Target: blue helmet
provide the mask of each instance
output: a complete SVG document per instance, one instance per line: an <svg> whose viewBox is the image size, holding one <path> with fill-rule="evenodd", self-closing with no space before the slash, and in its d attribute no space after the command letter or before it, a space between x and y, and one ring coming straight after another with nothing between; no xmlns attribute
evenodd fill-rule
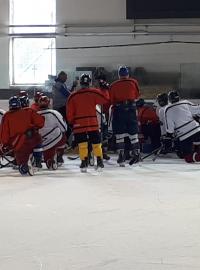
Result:
<svg viewBox="0 0 200 270"><path fill-rule="evenodd" d="M127 67L125 66L120 66L118 70L118 75L121 77L125 77L129 75L129 71Z"/></svg>
<svg viewBox="0 0 200 270"><path fill-rule="evenodd" d="M22 107L21 106L20 99L16 96L14 96L10 98L9 101L9 109L12 110L18 109Z"/></svg>
<svg viewBox="0 0 200 270"><path fill-rule="evenodd" d="M29 107L29 100L28 96L23 96L19 97L19 98L21 105L22 108Z"/></svg>

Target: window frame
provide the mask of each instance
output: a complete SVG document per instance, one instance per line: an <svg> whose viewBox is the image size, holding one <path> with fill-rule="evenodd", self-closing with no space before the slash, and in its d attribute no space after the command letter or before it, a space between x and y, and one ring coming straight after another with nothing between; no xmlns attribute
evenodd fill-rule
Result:
<svg viewBox="0 0 200 270"><path fill-rule="evenodd" d="M44 85L45 81L44 83L29 83L31 82L23 83L17 83L15 77L15 63L14 52L15 48L14 47L14 43L16 39L36 39L40 40L41 39L54 39L54 41L55 47L51 49L50 48L51 52L54 50L55 52L56 43L56 38L54 35L50 37L43 36L41 35L40 37L36 37L33 35L34 36L24 37L10 37L10 61L9 65L10 81L10 86L21 86L19 85L26 86L40 86ZM56 52L55 53L52 57L52 52L51 54L51 71L55 70L56 72ZM56 75L54 74L48 74L51 75ZM54 57L55 58L53 61L53 57Z"/></svg>

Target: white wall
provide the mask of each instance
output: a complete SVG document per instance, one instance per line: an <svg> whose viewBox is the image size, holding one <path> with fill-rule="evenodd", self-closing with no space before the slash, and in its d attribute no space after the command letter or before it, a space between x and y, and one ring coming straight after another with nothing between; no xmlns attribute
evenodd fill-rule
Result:
<svg viewBox="0 0 200 270"><path fill-rule="evenodd" d="M95 23L101 22L105 23L124 22L126 15L126 0L57 0L57 23Z"/></svg>
<svg viewBox="0 0 200 270"><path fill-rule="evenodd" d="M112 69L121 64L126 64L134 67L139 66L143 66L153 71L156 70L160 70L179 71L181 63L200 63L200 44L195 45L189 44L169 44L167 45L155 45L131 47L94 49L80 50L57 50L57 70L73 68L77 66L103 66ZM125 19L126 17L126 0L66 0L57 0L57 23L66 23L79 25L88 23L89 25L100 23L106 24L117 23L121 24L130 23L130 21ZM137 43L161 41L168 41L173 37L167 36L133 36L129 37L57 37L57 47L90 46L116 44ZM200 41L200 36L178 36L172 39L187 41ZM180 22L199 22L199 20L177 20ZM83 29L79 28L78 32L84 31ZM162 31L163 29L159 27L158 31ZM131 27L126 27L128 31ZM66 30L70 31L70 28Z"/></svg>
<svg viewBox="0 0 200 270"><path fill-rule="evenodd" d="M121 64L125 64L133 67L142 66L153 71L161 70L178 71L181 63L200 63L200 45L184 44L166 44L164 45L151 45L147 46L141 45L134 47L108 48L80 50L57 50L57 71L64 69L66 70L73 69L77 66L104 66L108 69L114 69ZM74 25L77 27L67 29L68 32L88 32L92 29L82 27L76 28L79 26L87 24L91 26L93 25L102 24L106 25L115 24L125 25L126 27L121 27L122 30L130 31L130 26L126 26L130 21L126 20L126 0L57 0L57 6L56 11L58 24L65 24ZM109 36L99 37L57 37L57 47L84 46L109 45L115 44L142 43L157 41L166 41L171 38L168 36L140 36L117 36L113 37ZM9 39L5 34L9 30L5 26L9 24L9 0L0 0L0 88L9 88ZM196 35L187 37L181 36L174 37L172 39L188 41L200 41L200 36ZM109 31L122 31L114 27L110 27ZM99 30L95 27L91 30L98 32ZM179 20L185 22L189 20ZM190 20L199 22L200 20ZM62 31L58 27L57 31ZM109 30L106 26L105 31ZM162 30L161 28L156 30Z"/></svg>
<svg viewBox="0 0 200 270"><path fill-rule="evenodd" d="M74 68L77 66L103 66L109 69L114 69L118 66L124 64L135 67L139 66L143 66L152 71L176 71L180 69L180 63L200 63L200 44L195 45L189 44L163 44L161 45L153 45L130 47L108 48L95 49L65 50L57 50L57 69L60 70L66 68ZM130 38L121 42L113 38L107 41L102 38L85 38L58 38L57 43L57 47L84 46L111 44L134 43ZM141 43L152 42L153 38L146 38L136 38L135 42ZM160 37L157 41L161 41Z"/></svg>

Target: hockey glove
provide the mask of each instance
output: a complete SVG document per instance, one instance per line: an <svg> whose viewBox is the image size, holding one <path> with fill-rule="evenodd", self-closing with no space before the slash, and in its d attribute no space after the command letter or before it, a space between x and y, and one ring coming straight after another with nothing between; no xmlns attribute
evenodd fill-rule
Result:
<svg viewBox="0 0 200 270"><path fill-rule="evenodd" d="M161 137L161 144L163 148L163 151L162 152L168 153L173 151L174 144L173 139L173 134L167 133L167 134Z"/></svg>

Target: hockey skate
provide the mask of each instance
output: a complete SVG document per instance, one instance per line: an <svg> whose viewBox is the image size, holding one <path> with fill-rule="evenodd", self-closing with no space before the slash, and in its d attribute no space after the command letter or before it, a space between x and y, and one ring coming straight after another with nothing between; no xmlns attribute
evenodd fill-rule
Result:
<svg viewBox="0 0 200 270"><path fill-rule="evenodd" d="M47 160L46 165L48 169L52 170L56 170L58 167L58 165L56 161L54 160L49 160L51 159Z"/></svg>
<svg viewBox="0 0 200 270"><path fill-rule="evenodd" d="M80 166L81 172L85 172L83 173L87 172L88 163L88 159L86 157L85 159L81 161L81 165Z"/></svg>
<svg viewBox="0 0 200 270"><path fill-rule="evenodd" d="M57 155L55 155L53 159L50 159L46 161L46 165L48 169L53 170L57 170L58 166L57 159Z"/></svg>
<svg viewBox="0 0 200 270"><path fill-rule="evenodd" d="M140 152L139 150L135 150L132 152L132 156L131 159L129 163L129 165L132 165L137 163L141 161L141 157Z"/></svg>
<svg viewBox="0 0 200 270"><path fill-rule="evenodd" d="M104 169L103 159L101 157L97 157L97 163L96 170L101 171L102 171L103 167Z"/></svg>
<svg viewBox="0 0 200 270"><path fill-rule="evenodd" d="M57 155L57 161L58 167L62 166L62 165L64 162L63 156L61 155Z"/></svg>
<svg viewBox="0 0 200 270"><path fill-rule="evenodd" d="M28 171L29 169L27 164L22 164L20 165L19 166L19 171L21 175L27 175L28 173Z"/></svg>
<svg viewBox="0 0 200 270"><path fill-rule="evenodd" d="M33 176L34 174L33 168L32 165L24 164L23 164L19 166L19 170L20 174L24 176L27 175Z"/></svg>
<svg viewBox="0 0 200 270"><path fill-rule="evenodd" d="M125 167L125 158L124 151L122 150L120 150L119 155L117 160L117 164L118 163L120 167Z"/></svg>
<svg viewBox="0 0 200 270"><path fill-rule="evenodd" d="M110 160L110 156L107 155L107 153L103 153L103 159L106 160Z"/></svg>
<svg viewBox="0 0 200 270"><path fill-rule="evenodd" d="M31 177L32 176L34 175L34 171L33 166L31 160L32 155L29 156L28 165L28 173Z"/></svg>

